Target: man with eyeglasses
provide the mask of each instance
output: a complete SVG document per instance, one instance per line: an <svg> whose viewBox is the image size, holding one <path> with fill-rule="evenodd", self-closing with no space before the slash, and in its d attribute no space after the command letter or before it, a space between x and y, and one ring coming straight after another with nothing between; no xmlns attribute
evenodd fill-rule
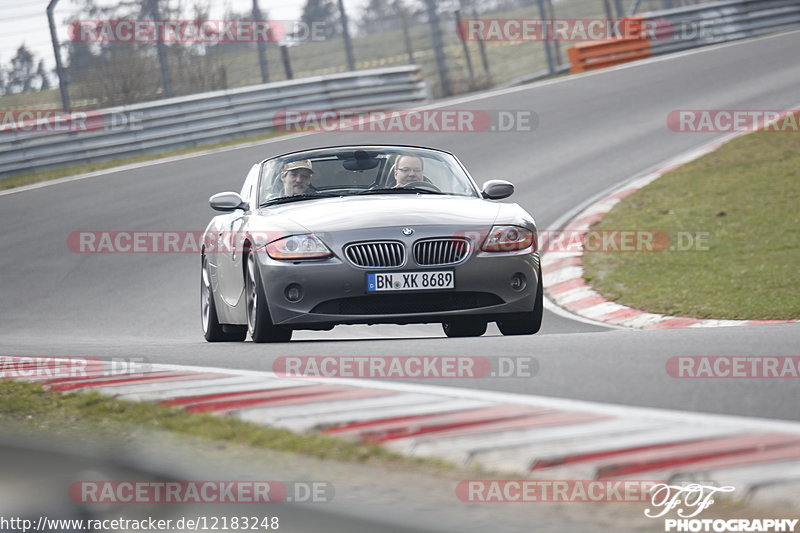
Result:
<svg viewBox="0 0 800 533"><path fill-rule="evenodd" d="M394 168L394 176L396 183L395 188L402 188L410 183L424 181L423 170L423 162L421 158L414 156L402 156L397 159Z"/></svg>

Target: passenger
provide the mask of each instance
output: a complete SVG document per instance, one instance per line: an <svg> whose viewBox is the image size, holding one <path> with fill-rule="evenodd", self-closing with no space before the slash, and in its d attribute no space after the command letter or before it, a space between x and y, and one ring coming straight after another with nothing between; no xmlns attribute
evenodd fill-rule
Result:
<svg viewBox="0 0 800 533"><path fill-rule="evenodd" d="M292 162L286 164L279 177L283 184L283 196L291 196L309 194L315 194L318 192L311 183L313 172L311 160L300 160Z"/></svg>

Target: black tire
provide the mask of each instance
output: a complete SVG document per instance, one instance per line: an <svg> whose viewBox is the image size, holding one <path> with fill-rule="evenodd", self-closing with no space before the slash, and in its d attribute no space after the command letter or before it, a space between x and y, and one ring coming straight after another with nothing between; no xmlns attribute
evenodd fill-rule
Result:
<svg viewBox="0 0 800 533"><path fill-rule="evenodd" d="M487 327L487 322L479 319L460 319L442 323L443 331L447 337L474 337L483 335L486 331Z"/></svg>
<svg viewBox="0 0 800 533"><path fill-rule="evenodd" d="M247 329L253 341L259 343L287 342L291 340L292 330L288 328L273 325L269 312L267 301L258 272L258 268L254 254L248 253L246 257L245 278L245 293L248 324Z"/></svg>
<svg viewBox="0 0 800 533"><path fill-rule="evenodd" d="M203 329L205 339L209 342L240 342L245 340L247 333L247 327L236 325L223 325L219 323L214 300L213 295L211 291L210 278L207 265L207 259L204 255L202 262L201 279L201 322Z"/></svg>
<svg viewBox="0 0 800 533"><path fill-rule="evenodd" d="M543 312L543 286L541 276L541 270L539 270L539 277L534 308L531 312L515 313L507 316L497 322L498 327L502 334L507 336L512 335L531 335L537 333L541 327Z"/></svg>

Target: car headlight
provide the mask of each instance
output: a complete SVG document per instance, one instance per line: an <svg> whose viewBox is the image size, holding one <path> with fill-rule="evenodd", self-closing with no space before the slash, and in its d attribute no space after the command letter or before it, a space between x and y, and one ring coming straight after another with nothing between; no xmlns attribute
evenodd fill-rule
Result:
<svg viewBox="0 0 800 533"><path fill-rule="evenodd" d="M493 227L486 238L481 249L486 252L507 252L521 250L534 246L535 251L535 246L534 233L527 229L521 227L509 225L499 225Z"/></svg>
<svg viewBox="0 0 800 533"><path fill-rule="evenodd" d="M283 260L312 259L320 259L329 257L333 254L319 238L312 234L306 234L304 235L294 235L277 240L267 244L266 249L269 256L274 259Z"/></svg>

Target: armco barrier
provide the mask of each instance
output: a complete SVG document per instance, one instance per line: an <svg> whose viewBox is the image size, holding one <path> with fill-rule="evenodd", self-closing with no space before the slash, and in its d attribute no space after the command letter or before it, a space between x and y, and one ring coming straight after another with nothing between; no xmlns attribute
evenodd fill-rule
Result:
<svg viewBox="0 0 800 533"><path fill-rule="evenodd" d="M658 22L654 38L651 42L654 55L663 54L713 44L773 33L800 27L800 3L796 0L727 0L718 2L647 13L641 15L644 19Z"/></svg>
<svg viewBox="0 0 800 533"><path fill-rule="evenodd" d="M643 20L641 16L623 18L620 27L621 34L618 38L607 40L582 43L573 46L568 49L568 57L571 63L570 72L577 73L607 67L647 57L653 54L648 40L642 38L642 28Z"/></svg>
<svg viewBox="0 0 800 533"><path fill-rule="evenodd" d="M322 110L346 109L351 110L401 108L420 104L429 100L428 88L416 64L396 67L367 70L307 78L174 98L139 104L99 110L93 113L104 120L113 116L136 116L137 128L122 128L75 132L39 131L0 131L0 179L18 173L157 152L177 148L207 144L239 136L265 132L273 127L275 112L289 109Z"/></svg>
<svg viewBox="0 0 800 533"><path fill-rule="evenodd" d="M632 23L642 24L650 30L638 39L635 32L628 31L623 38L583 43L570 47L568 51L572 73L614 65L650 56L680 51L707 45L773 33L800 27L800 2L796 0L724 0L716 2L646 13L624 19L623 28ZM645 44L635 45L636 40L642 40Z"/></svg>
<svg viewBox="0 0 800 533"><path fill-rule="evenodd" d="M578 44L568 48L568 56L571 64L570 71L576 73L607 67L651 56L650 41L635 37L600 41L596 41Z"/></svg>

